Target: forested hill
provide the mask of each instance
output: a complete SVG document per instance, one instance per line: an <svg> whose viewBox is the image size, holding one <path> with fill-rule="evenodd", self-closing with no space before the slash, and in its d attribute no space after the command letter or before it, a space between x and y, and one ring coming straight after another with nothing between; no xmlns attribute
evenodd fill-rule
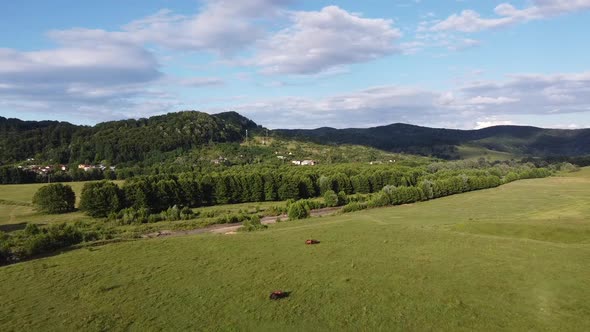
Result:
<svg viewBox="0 0 590 332"><path fill-rule="evenodd" d="M391 124L391 125L360 129L356 128L343 129L323 128L308 130L276 130L275 132L284 137L326 144L355 144L369 146L389 151L433 155L449 159L458 157L458 146L464 146L476 147L486 150L500 151L522 156L574 156L590 154L590 129L572 130L545 129L533 127L519 126L498 126L477 130L436 129L405 124Z"/></svg>
<svg viewBox="0 0 590 332"><path fill-rule="evenodd" d="M237 143L243 141L248 129L253 137L262 130L261 126L235 112L229 112L212 115L195 111L183 111L144 119L104 122L91 127L75 125L66 122L48 121L25 121L0 117L0 165L17 162L30 158L67 164L88 162L93 163L105 161L116 165L142 162L146 165L172 160L188 151L215 143ZM272 130L271 135L321 144L345 144L369 146L386 151L435 156L448 159L464 157L465 148L480 154L496 151L504 152L516 157L533 156L577 156L590 154L590 129L574 130L562 130L515 126L499 126L476 130L437 129L404 124L393 124L385 126L361 129L345 129L323 128L308 130Z"/></svg>
<svg viewBox="0 0 590 332"><path fill-rule="evenodd" d="M242 142L247 130L255 131L260 128L256 123L234 112L221 113L214 115L193 111L184 111L144 119L115 121L100 123L93 127L74 125L66 122L48 121L34 122L0 117L0 163L5 164L33 157L63 163L70 163L87 161L92 162L107 160L115 164L132 161L140 161L148 158L157 159L158 154L173 151L186 151L209 143Z"/></svg>

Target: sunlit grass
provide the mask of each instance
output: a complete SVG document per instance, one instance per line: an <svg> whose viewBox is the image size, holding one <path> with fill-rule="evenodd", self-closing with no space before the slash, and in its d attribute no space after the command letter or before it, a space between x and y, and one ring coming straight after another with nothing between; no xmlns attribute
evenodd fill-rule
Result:
<svg viewBox="0 0 590 332"><path fill-rule="evenodd" d="M494 189L468 193L415 204L277 224L265 231L233 235L205 235L129 242L73 251L56 256L0 268L0 330L281 330L422 331L426 330L471 331L582 331L590 329L590 289L587 285L590 274L589 211L586 203L590 193L590 171L584 171L561 177L519 181ZM289 298L279 301L268 300L269 293L277 289L293 292ZM307 246L303 243L309 238L320 240L320 245Z"/></svg>

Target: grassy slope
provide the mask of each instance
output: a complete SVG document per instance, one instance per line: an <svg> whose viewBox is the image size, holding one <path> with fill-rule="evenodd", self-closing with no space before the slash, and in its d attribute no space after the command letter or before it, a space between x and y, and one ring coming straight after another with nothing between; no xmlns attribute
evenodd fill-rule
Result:
<svg viewBox="0 0 590 332"><path fill-rule="evenodd" d="M568 177L520 181L495 189L453 196L419 204L365 211L346 215L279 224L266 231L232 236L212 235L139 241L73 251L57 256L0 268L0 313L0 330L121 329L139 330L298 329L328 330L586 330L590 329L590 290L587 285L590 268L590 225L587 198L590 193L590 169ZM268 293L275 289L293 291L290 298L276 302L268 300ZM302 243L310 237L323 241L320 245L309 247Z"/></svg>
<svg viewBox="0 0 590 332"><path fill-rule="evenodd" d="M482 158L492 161L500 160L501 161L515 159L519 159L523 157L506 152L497 151L486 149L486 148L474 145L462 145L457 147L460 159L472 160Z"/></svg>

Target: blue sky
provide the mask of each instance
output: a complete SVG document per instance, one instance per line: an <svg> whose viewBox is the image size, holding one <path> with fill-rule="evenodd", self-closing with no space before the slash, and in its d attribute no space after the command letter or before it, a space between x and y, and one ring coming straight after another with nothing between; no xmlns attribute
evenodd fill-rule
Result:
<svg viewBox="0 0 590 332"><path fill-rule="evenodd" d="M82 124L129 118L145 117L181 110L198 110L211 113L234 110L269 128L364 127L400 122L429 126L472 129L499 124L522 124L546 127L577 128L590 127L590 0L536 0L524 1L426 0L322 1L266 0L235 1L215 0L42 1L24 0L0 4L0 115L30 120L61 120Z"/></svg>

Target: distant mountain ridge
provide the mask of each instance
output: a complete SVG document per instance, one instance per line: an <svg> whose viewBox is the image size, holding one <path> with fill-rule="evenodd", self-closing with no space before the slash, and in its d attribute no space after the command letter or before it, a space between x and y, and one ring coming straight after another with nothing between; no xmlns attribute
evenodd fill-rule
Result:
<svg viewBox="0 0 590 332"><path fill-rule="evenodd" d="M526 156L576 156L590 153L590 129L567 130L563 129L546 129L528 126L497 126L476 130L443 129L423 127L414 125L397 123L383 126L368 128L359 128L337 129L326 127L315 129L290 129L274 130L281 136L295 139L310 140L317 143L330 144L354 144L365 145L389 151L431 155L447 158L452 158L456 156L458 146L466 145L475 146L495 151L511 153Z"/></svg>
<svg viewBox="0 0 590 332"><path fill-rule="evenodd" d="M169 157L162 154L181 155L195 148L217 143L240 143L245 139L247 130L253 136L261 133L264 128L253 121L235 112L226 112L212 115L196 111L183 111L146 118L104 122L90 127L55 121L25 121L0 117L0 164L7 164L38 156L43 159L61 163L89 162L106 160L114 164L144 161L157 162ZM590 154L590 129L570 130L548 129L526 126L498 126L475 130L466 130L431 128L399 123L379 127L338 129L327 127L312 129L281 129L269 131L271 135L322 144L339 145L344 144L370 146L386 151L435 156L448 159L455 159L461 156L459 150L464 147L507 153L517 156L577 156Z"/></svg>

